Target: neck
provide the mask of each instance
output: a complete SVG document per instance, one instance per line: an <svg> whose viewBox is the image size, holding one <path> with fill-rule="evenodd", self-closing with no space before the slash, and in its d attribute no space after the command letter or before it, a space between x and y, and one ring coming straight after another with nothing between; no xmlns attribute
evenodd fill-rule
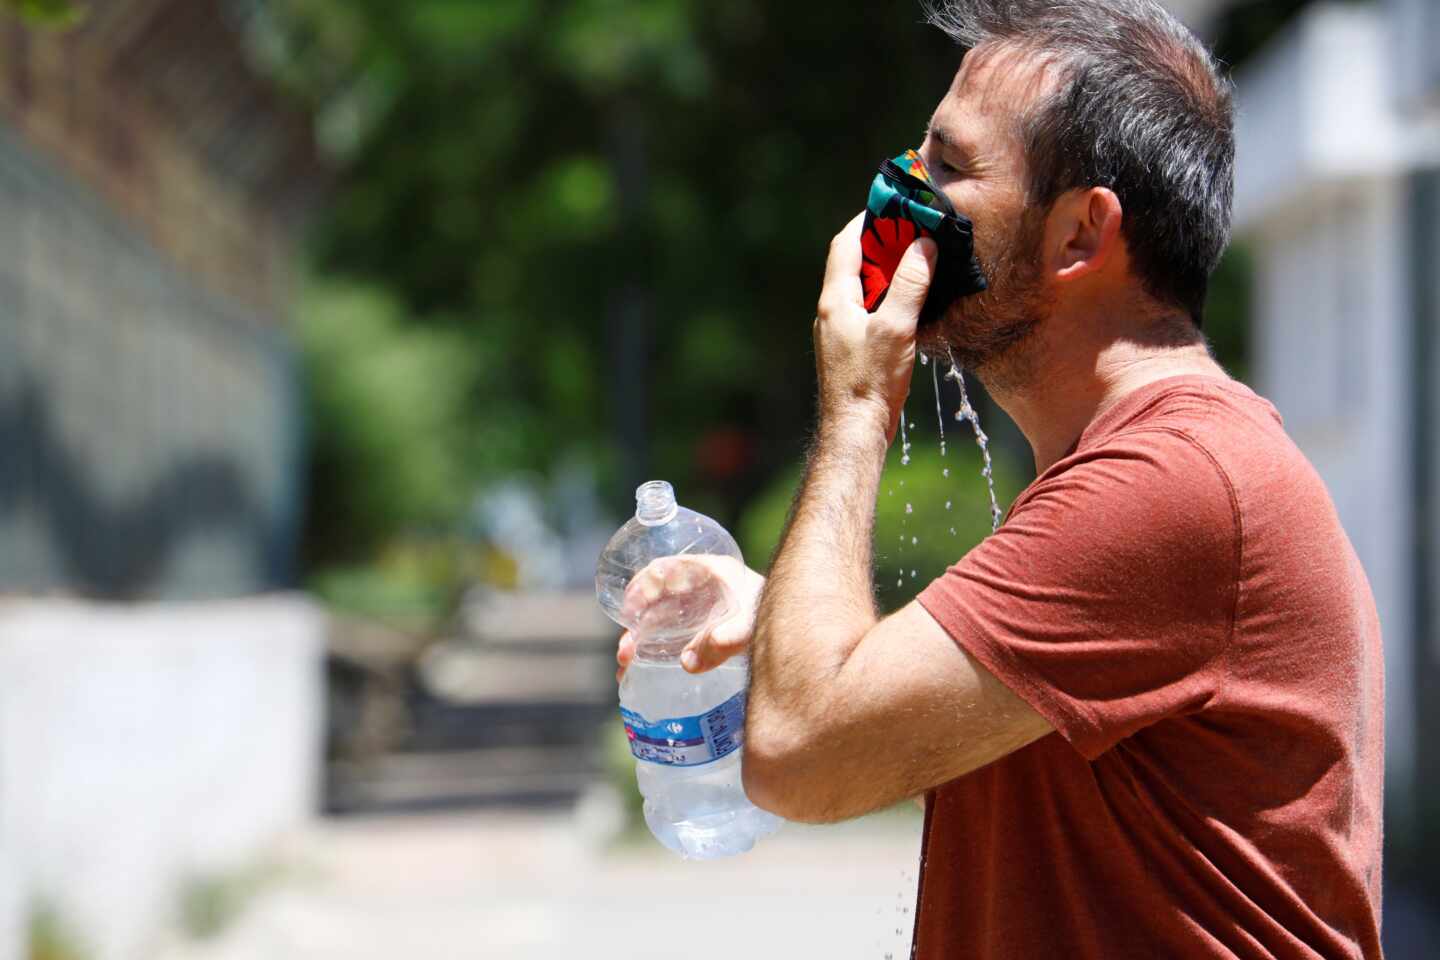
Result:
<svg viewBox="0 0 1440 960"><path fill-rule="evenodd" d="M1071 452L1088 425L1128 394L1158 380L1190 373L1226 379L1225 371L1212 359L1199 333L1184 343L1173 337L1100 337L1088 344L1076 339L1077 325L1045 323L1031 341L1021 346L1026 356L1006 359L1003 370L990 363L978 375L998 404L1013 419L1032 447L1037 475Z"/></svg>

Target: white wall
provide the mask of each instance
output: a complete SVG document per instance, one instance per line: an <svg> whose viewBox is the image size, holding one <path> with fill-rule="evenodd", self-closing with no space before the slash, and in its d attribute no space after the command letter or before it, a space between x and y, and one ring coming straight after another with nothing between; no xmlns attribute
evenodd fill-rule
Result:
<svg viewBox="0 0 1440 960"><path fill-rule="evenodd" d="M1235 221L1244 230L1295 204L1324 203L1323 186L1357 177L1391 175L1404 171L1417 145L1393 112L1387 50L1390 35L1378 7L1324 4L1313 7L1238 76Z"/></svg>
<svg viewBox="0 0 1440 960"><path fill-rule="evenodd" d="M181 884L187 876L251 866L315 810L323 704L321 664L324 622L317 608L302 597L284 596L205 604L108 606L58 600L0 602L0 872L0 912L0 960L9 960L4 936L15 940L16 914L38 899L47 899L84 940L95 960L136 960L148 956L162 928L173 919Z"/></svg>

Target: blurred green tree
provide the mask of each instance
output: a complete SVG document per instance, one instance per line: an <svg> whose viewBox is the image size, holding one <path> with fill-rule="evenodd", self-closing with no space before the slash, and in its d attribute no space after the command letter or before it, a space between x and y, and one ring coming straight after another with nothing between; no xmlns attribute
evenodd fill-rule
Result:
<svg viewBox="0 0 1440 960"><path fill-rule="evenodd" d="M54 26L68 26L79 22L83 16L83 8L70 0L0 0L0 7L13 11L26 20L35 23Z"/></svg>
<svg viewBox="0 0 1440 960"><path fill-rule="evenodd" d="M313 240L316 273L380 286L415 323L453 332L455 348L494 360L475 367L466 400L471 426L484 431L495 455L470 459L470 486L513 469L541 470L578 454L597 466L618 506L632 484L652 474L673 479L686 502L733 522L741 504L798 455L812 411L810 323L828 239L859 207L879 159L915 142L958 61L946 38L922 26L914 0L891 0L863 5L771 4L747 0L708 5L690 0L489 0L482 4L444 0L272 0L265 43L280 79L320 106L322 140L343 157L347 171ZM363 546L343 539L390 514L378 510L352 524L330 523L320 536L341 538L328 555ZM371 495L331 494L345 476L321 469L314 500L354 506Z"/></svg>
<svg viewBox="0 0 1440 960"><path fill-rule="evenodd" d="M296 326L305 361L309 411L313 422L324 428L312 430L309 456L313 482L327 495L313 498L309 508L307 566L316 567L371 554L397 529L449 528L465 505L465 494L485 431L471 422L468 399L478 374L487 368L483 354L459 332L405 323L405 315L393 298L375 289L333 285L314 288L302 300Z"/></svg>
<svg viewBox="0 0 1440 960"><path fill-rule="evenodd" d="M956 424L943 458L936 445L913 443L910 462L902 465L898 443L889 455L879 489L874 531L877 598L885 611L898 609L991 532L991 514L985 482L980 475L982 460L966 425ZM736 532L749 566L765 572L788 513L801 472L798 466L783 471L747 508ZM1002 509L1007 508L1022 488L1022 476L1003 457L995 462L996 494ZM924 436L929 437L928 410L916 419ZM910 409L925 409L925 405L912 398Z"/></svg>
<svg viewBox="0 0 1440 960"><path fill-rule="evenodd" d="M915 143L959 60L945 36L922 25L917 0L864 3L663 0L411 0L268 0L257 36L280 81L318 107L322 142L347 169L313 238L313 268L319 276L383 289L406 322L450 334L449 349L483 358L465 371L446 370L436 384L466 377L462 407L471 435L431 434L427 442L469 444L452 469L420 454L407 476L433 471L430 481L385 482L367 493L339 488L371 482L371 473L329 469L338 451L321 451L311 496L334 514L312 537L316 556L355 556L414 512L375 506L379 499L420 491L433 507L436 485L449 484L452 503L511 470L540 471L576 458L594 464L617 508L636 482L655 475L671 479L685 502L733 525L743 507L797 461L814 410L810 325L828 238L858 209L879 159ZM1227 294L1211 325L1224 352L1243 352L1243 305ZM1248 3L1271 30L1295 2ZM1236 49L1254 49L1243 18L1226 27ZM1243 369L1243 357L1224 356L1231 369Z"/></svg>

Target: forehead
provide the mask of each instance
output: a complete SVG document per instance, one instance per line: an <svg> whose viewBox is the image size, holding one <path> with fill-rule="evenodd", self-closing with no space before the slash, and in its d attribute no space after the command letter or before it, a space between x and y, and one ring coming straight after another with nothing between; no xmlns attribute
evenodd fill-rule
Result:
<svg viewBox="0 0 1440 960"><path fill-rule="evenodd" d="M934 113L931 126L941 140L962 139L967 146L991 148L1019 148L1019 122L1036 100L1052 89L1057 81L1056 71L1049 62L1033 53L1011 46L993 44L977 48L966 54L947 92Z"/></svg>

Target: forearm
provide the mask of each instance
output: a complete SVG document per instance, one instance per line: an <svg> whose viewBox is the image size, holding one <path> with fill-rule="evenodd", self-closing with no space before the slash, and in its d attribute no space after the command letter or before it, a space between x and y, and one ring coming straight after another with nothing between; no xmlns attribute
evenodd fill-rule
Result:
<svg viewBox="0 0 1440 960"><path fill-rule="evenodd" d="M791 518L775 556L759 608L752 647L748 726L752 741L774 745L777 740L814 732L846 662L876 621L872 565L872 543L875 500L886 449L884 414L860 410L824 420Z"/></svg>
<svg viewBox="0 0 1440 960"><path fill-rule="evenodd" d="M813 329L820 394L820 431L803 484L770 570L755 624L742 772L747 793L757 804L792 819L833 820L863 812L895 792L891 776L881 791L853 789L855 780L872 776L874 751L865 741L876 723L878 701L860 679L867 671L846 667L864 658L877 623L872 578L872 537L876 496L886 450L907 396L915 358L915 331L938 253L932 240L913 242L897 267L884 303L873 313L865 308L862 283L864 215L859 215L832 242Z"/></svg>

